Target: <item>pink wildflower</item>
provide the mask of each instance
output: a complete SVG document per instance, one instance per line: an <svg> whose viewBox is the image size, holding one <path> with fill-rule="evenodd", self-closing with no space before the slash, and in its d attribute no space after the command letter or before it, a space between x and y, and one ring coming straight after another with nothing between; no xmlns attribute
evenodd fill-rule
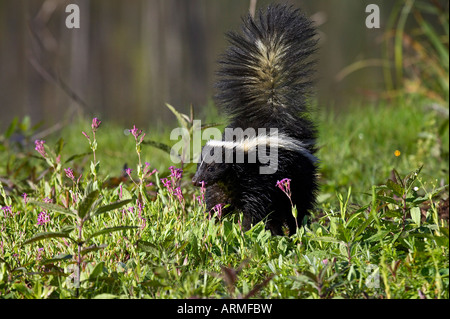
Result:
<svg viewBox="0 0 450 319"><path fill-rule="evenodd" d="M35 150L39 152L39 154L41 154L45 159L47 156L47 154L44 147L45 141L41 140L36 140L35 143Z"/></svg>
<svg viewBox="0 0 450 319"><path fill-rule="evenodd" d="M50 218L46 211L42 211L38 216L37 223L37 225L42 225L49 222L50 220Z"/></svg>
<svg viewBox="0 0 450 319"><path fill-rule="evenodd" d="M90 139L89 135L87 135L83 130L82 133L89 141Z"/></svg>
<svg viewBox="0 0 450 319"><path fill-rule="evenodd" d="M130 168L126 168L125 171L127 174L127 175L131 177L132 169Z"/></svg>
<svg viewBox="0 0 450 319"><path fill-rule="evenodd" d="M141 137L141 135L143 131L138 129L135 125L133 125L133 129L128 130L130 131L135 138L136 142L140 144L141 142L142 144L143 138L144 138L146 134L144 133ZM139 136L140 138L139 143L138 140Z"/></svg>
<svg viewBox="0 0 450 319"><path fill-rule="evenodd" d="M214 206L213 209L214 212L217 213L218 218L221 218L223 206L225 205L222 204L218 204Z"/></svg>
<svg viewBox="0 0 450 319"><path fill-rule="evenodd" d="M74 173L73 175L73 170L70 168L64 169L65 172L67 177L73 181L75 180Z"/></svg>
<svg viewBox="0 0 450 319"><path fill-rule="evenodd" d="M99 121L98 118L93 118L91 127L94 133L97 129L98 129L101 123L100 119Z"/></svg>
<svg viewBox="0 0 450 319"><path fill-rule="evenodd" d="M280 188L289 198L290 200L291 198L291 193L290 184L291 180L289 178L285 178L280 181L277 181L276 186Z"/></svg>
<svg viewBox="0 0 450 319"><path fill-rule="evenodd" d="M174 191L175 196L177 197L180 202L181 204L184 199L182 192L180 187L177 187Z"/></svg>

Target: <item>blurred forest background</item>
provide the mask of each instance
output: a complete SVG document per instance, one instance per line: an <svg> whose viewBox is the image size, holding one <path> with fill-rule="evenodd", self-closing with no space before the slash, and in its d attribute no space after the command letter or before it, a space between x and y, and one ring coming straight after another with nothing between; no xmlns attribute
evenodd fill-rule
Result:
<svg viewBox="0 0 450 319"><path fill-rule="evenodd" d="M144 126L176 120L164 104L168 103L187 114L191 103L198 112L211 105L216 61L227 45L224 32L239 29L241 19L249 10L250 0L94 0L0 0L0 132L4 130L14 117L31 116L33 124L43 121L45 127L73 118L77 114L99 117L122 124ZM258 0L257 9L272 3L288 2L303 10L318 25L320 40L317 92L319 107L339 110L358 100L375 100L385 88L382 69L379 62L383 55L383 37L386 31L386 24L397 1L379 0L362 1L348 0L317 0L273 1ZM365 27L366 6L372 3L379 5L381 18L381 29L369 29ZM66 29L66 6L72 3L79 5L81 13L81 29ZM358 61L364 61L369 66L345 76L345 68ZM448 1L434 1L448 11Z"/></svg>

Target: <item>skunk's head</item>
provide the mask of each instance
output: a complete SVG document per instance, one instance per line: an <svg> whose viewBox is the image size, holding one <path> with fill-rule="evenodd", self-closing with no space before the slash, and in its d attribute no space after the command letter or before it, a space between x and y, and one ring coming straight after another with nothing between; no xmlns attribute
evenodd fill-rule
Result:
<svg viewBox="0 0 450 319"><path fill-rule="evenodd" d="M229 168L230 164L225 161L225 153L223 147L218 147L212 146L207 143L202 150L201 159L197 166L197 170L192 180L193 186L201 186L203 181L205 187L209 186L214 184L220 180L223 179Z"/></svg>

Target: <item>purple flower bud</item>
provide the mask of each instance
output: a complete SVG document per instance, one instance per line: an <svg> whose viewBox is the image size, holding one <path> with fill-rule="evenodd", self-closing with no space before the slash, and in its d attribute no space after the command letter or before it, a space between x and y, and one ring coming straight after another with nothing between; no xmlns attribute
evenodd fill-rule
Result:
<svg viewBox="0 0 450 319"><path fill-rule="evenodd" d="M89 135L87 135L83 130L82 133L89 141L90 139Z"/></svg>
<svg viewBox="0 0 450 319"><path fill-rule="evenodd" d="M46 211L42 211L38 216L37 225L42 225L49 222L50 220L50 218Z"/></svg>
<svg viewBox="0 0 450 319"><path fill-rule="evenodd" d="M172 177L176 180L178 180L182 178L183 169L179 169L173 166L170 166L169 169L171 172L171 177Z"/></svg>
<svg viewBox="0 0 450 319"><path fill-rule="evenodd" d="M45 141L41 140L36 140L35 143L35 150L37 151L45 158L47 157L47 153L45 152L44 145Z"/></svg>
<svg viewBox="0 0 450 319"><path fill-rule="evenodd" d="M75 177L74 178L73 170L70 168L64 169L65 172L67 177L73 181L74 181Z"/></svg>
<svg viewBox="0 0 450 319"><path fill-rule="evenodd" d="M143 142L143 140L146 135L146 133L144 133L141 137L139 143L139 144Z"/></svg>
<svg viewBox="0 0 450 319"><path fill-rule="evenodd" d="M133 125L133 129L130 129L129 132L133 133L131 134L135 137L136 143L138 138L142 133L142 130L139 130L138 127L137 129L135 125Z"/></svg>
<svg viewBox="0 0 450 319"><path fill-rule="evenodd" d="M181 204L184 199L182 192L180 187L177 187L174 191L175 194L180 202Z"/></svg>
<svg viewBox="0 0 450 319"><path fill-rule="evenodd" d="M9 214L8 213L12 216L13 215L12 210L12 206L6 206L1 208L3 210L4 210L5 215Z"/></svg>
<svg viewBox="0 0 450 319"><path fill-rule="evenodd" d="M163 183L164 187L165 187L170 191L168 192L172 192L171 182L172 181L166 178L161 178L161 182Z"/></svg>
<svg viewBox="0 0 450 319"><path fill-rule="evenodd" d="M221 218L223 206L225 205L222 204L218 204L214 206L213 209L216 214L217 212L217 216L220 218Z"/></svg>
<svg viewBox="0 0 450 319"><path fill-rule="evenodd" d="M285 178L280 181L277 181L276 186L280 188L289 198L291 201L291 192L290 185L291 179L287 178Z"/></svg>
<svg viewBox="0 0 450 319"><path fill-rule="evenodd" d="M100 119L99 121L98 118L93 118L91 128L92 126L92 130L95 132L99 127L101 123Z"/></svg>

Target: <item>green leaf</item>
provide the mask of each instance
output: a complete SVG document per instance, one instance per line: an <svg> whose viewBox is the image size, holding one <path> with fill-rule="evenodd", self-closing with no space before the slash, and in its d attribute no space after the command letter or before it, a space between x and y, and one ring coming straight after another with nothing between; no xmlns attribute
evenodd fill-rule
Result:
<svg viewBox="0 0 450 319"><path fill-rule="evenodd" d="M119 296L107 293L101 293L103 294L99 294L92 298L95 299L118 299L119 297Z"/></svg>
<svg viewBox="0 0 450 319"><path fill-rule="evenodd" d="M405 188L409 191L410 188L414 182L417 178L421 171L423 167L423 165L416 170L412 172L405 177L404 182Z"/></svg>
<svg viewBox="0 0 450 319"><path fill-rule="evenodd" d="M48 203L32 200L29 203L36 205L44 209L51 210L57 212L73 217L77 217L76 213L59 205Z"/></svg>
<svg viewBox="0 0 450 319"><path fill-rule="evenodd" d="M345 228L347 228L352 225L352 223L355 219L355 223L360 221L358 220L362 219L360 217L363 212L364 211L370 206L368 205L365 206L359 209L350 215L349 219L348 220L345 224Z"/></svg>
<svg viewBox="0 0 450 319"><path fill-rule="evenodd" d="M321 236L317 237L311 238L311 240L316 241L326 242L339 243L344 243L344 242L335 238L328 236Z"/></svg>
<svg viewBox="0 0 450 319"><path fill-rule="evenodd" d="M403 197L405 190L402 185L399 184L389 179L386 184L387 187L394 192L394 194L400 197Z"/></svg>
<svg viewBox="0 0 450 319"><path fill-rule="evenodd" d="M24 245L39 241L46 239L55 238L67 238L76 243L76 241L69 236L68 233L64 232L43 232L37 234L33 237L31 238L26 240L22 245Z"/></svg>
<svg viewBox="0 0 450 319"><path fill-rule="evenodd" d="M410 211L411 217L415 224L420 227L421 223L421 211L419 207L412 207Z"/></svg>
<svg viewBox="0 0 450 319"><path fill-rule="evenodd" d="M152 146L161 150L169 154L171 153L171 148L169 145L162 143L150 140L147 140L142 142L142 144L144 144Z"/></svg>
<svg viewBox="0 0 450 319"><path fill-rule="evenodd" d="M69 226L65 226L59 230L61 231L59 232L69 233L76 229L77 228L73 225L67 225Z"/></svg>
<svg viewBox="0 0 450 319"><path fill-rule="evenodd" d="M403 213L400 209L396 209L398 210L389 210L385 212L385 217L392 218L402 218L404 214Z"/></svg>
<svg viewBox="0 0 450 319"><path fill-rule="evenodd" d="M444 64L444 68L445 66L448 70L449 56L448 46L445 45L442 40L438 33L433 29L432 25L427 22L423 19L417 19L420 24L422 29L427 37L433 45L438 53L440 57L440 61ZM447 23L448 25L448 20Z"/></svg>
<svg viewBox="0 0 450 319"><path fill-rule="evenodd" d="M30 126L31 121L29 116L28 115L23 118L21 123L19 125L21 131L24 132L28 132L30 128L31 124Z"/></svg>
<svg viewBox="0 0 450 319"><path fill-rule="evenodd" d="M140 283L140 284L145 287L165 287L168 286L164 284L159 281L155 280L148 280L146 281Z"/></svg>
<svg viewBox="0 0 450 319"><path fill-rule="evenodd" d="M174 253L177 254L183 251L189 243L188 241L185 241L182 245L177 248Z"/></svg>
<svg viewBox="0 0 450 319"><path fill-rule="evenodd" d="M393 204L398 205L398 201L393 198L385 196L379 195L378 194L377 199L380 199L378 200L382 201Z"/></svg>
<svg viewBox="0 0 450 319"><path fill-rule="evenodd" d="M28 288L25 284L26 283L14 283L12 286L13 289L16 290L25 296L25 298L30 298L30 300L33 296L32 290Z"/></svg>
<svg viewBox="0 0 450 319"><path fill-rule="evenodd" d="M11 267L8 262L7 262L2 258L0 256L0 262L3 263L1 264L5 266L7 271L10 272L11 272ZM0 274L1 276L1 271L2 271L0 267ZM0 280L0 284L2 282L1 278Z"/></svg>
<svg viewBox="0 0 450 319"><path fill-rule="evenodd" d="M15 131L16 131L18 124L18 118L16 115L12 121L5 133L5 137L6 139L10 138Z"/></svg>
<svg viewBox="0 0 450 319"><path fill-rule="evenodd" d="M56 141L55 152L57 155L61 154L62 150L64 146L64 140L63 138L59 138L57 142Z"/></svg>
<svg viewBox="0 0 450 319"><path fill-rule="evenodd" d="M440 232L448 239L449 237L449 228L447 227L439 227Z"/></svg>
<svg viewBox="0 0 450 319"><path fill-rule="evenodd" d="M302 276L308 280L308 279L313 282L316 283L318 278L317 277L316 275L309 271L306 270L300 274Z"/></svg>
<svg viewBox="0 0 450 319"><path fill-rule="evenodd" d="M138 240L137 243L137 247L142 250L146 252L153 253L161 250L160 249L160 248L154 244L152 243L141 240Z"/></svg>
<svg viewBox="0 0 450 319"><path fill-rule="evenodd" d="M89 236L86 240L87 241L95 237L112 232L125 230L129 230L139 228L138 226L114 226L116 227L111 227L103 229L94 233Z"/></svg>
<svg viewBox="0 0 450 319"><path fill-rule="evenodd" d="M81 250L81 255L84 255L90 252L98 251L103 249L107 247L109 245L105 244L104 244L97 246L98 245L93 245L88 247Z"/></svg>
<svg viewBox="0 0 450 319"><path fill-rule="evenodd" d="M292 208L292 214L295 219L297 219L298 212L296 206L295 206L293 207Z"/></svg>
<svg viewBox="0 0 450 319"><path fill-rule="evenodd" d="M380 231L374 235L365 240L367 241L365 242L372 242L379 241L385 237L390 231L388 230L383 230L381 231Z"/></svg>
<svg viewBox="0 0 450 319"><path fill-rule="evenodd" d="M168 278L169 276L169 274L166 268L162 266L158 266L153 269L153 272L157 277L162 278Z"/></svg>
<svg viewBox="0 0 450 319"><path fill-rule="evenodd" d="M99 171L100 164L99 160L97 163L94 164L91 160L90 168L91 172L92 175L97 176Z"/></svg>
<svg viewBox="0 0 450 319"><path fill-rule="evenodd" d="M355 240L369 225L374 219L373 215L369 215L367 219L356 229L356 231L352 233L352 239Z"/></svg>
<svg viewBox="0 0 450 319"><path fill-rule="evenodd" d="M336 235L337 239L341 241L342 242L347 243L351 240L352 236L352 232L351 229L347 228L341 223L337 223L336 226L337 231Z"/></svg>
<svg viewBox="0 0 450 319"><path fill-rule="evenodd" d="M133 200L131 199L127 199L125 200L120 201L107 205L103 206L99 208L93 213L92 213L90 217L92 217L97 216L104 213L121 207L131 202Z"/></svg>
<svg viewBox="0 0 450 319"><path fill-rule="evenodd" d="M89 214L92 209L93 204L97 199L99 195L99 190L95 190L91 192L86 196L85 196L79 206L78 211L78 217L82 219L86 216L89 216Z"/></svg>
<svg viewBox="0 0 450 319"><path fill-rule="evenodd" d="M60 254L54 257L49 259L45 259L40 262L41 265L45 265L46 264L58 262L71 259L73 258L73 255L67 254Z"/></svg>
<svg viewBox="0 0 450 319"><path fill-rule="evenodd" d="M285 254L288 248L288 242L287 242L285 237L281 237L281 239L278 243L277 247L277 251L283 252L278 256L281 257L283 253L284 255ZM281 269L281 266L280 267Z"/></svg>
<svg viewBox="0 0 450 319"><path fill-rule="evenodd" d="M174 107L167 103L166 104L166 105L172 112L176 117L179 124L185 128L188 129L188 120L189 118L187 116L177 111ZM187 119L185 118L187 117Z"/></svg>
<svg viewBox="0 0 450 319"><path fill-rule="evenodd" d="M438 195L443 191L447 189L448 189L449 185L450 184L447 184L434 190L433 191L431 195L432 198L436 197Z"/></svg>
<svg viewBox="0 0 450 319"><path fill-rule="evenodd" d="M89 276L89 280L92 281L99 277L103 272L105 262L99 262L94 268Z"/></svg>
<svg viewBox="0 0 450 319"><path fill-rule="evenodd" d="M413 198L412 203L415 205L421 204L422 203L430 199L427 197L415 197L417 198Z"/></svg>
<svg viewBox="0 0 450 319"><path fill-rule="evenodd" d="M443 121L441 125L439 127L438 132L440 136L443 136L448 128L449 126L449 120L447 117L447 119ZM448 113L448 109L446 109L447 111ZM447 116L448 118L448 114L447 112Z"/></svg>
<svg viewBox="0 0 450 319"><path fill-rule="evenodd" d="M403 180L400 175L397 171L398 170L393 169L392 172L393 176L394 174L394 180L393 178L394 183L400 184L403 188L404 184L403 186Z"/></svg>
<svg viewBox="0 0 450 319"><path fill-rule="evenodd" d="M77 154L73 155L70 157L64 162L65 164L70 162L73 161L73 160L78 158L87 156L92 154L92 152L87 152L85 153Z"/></svg>

